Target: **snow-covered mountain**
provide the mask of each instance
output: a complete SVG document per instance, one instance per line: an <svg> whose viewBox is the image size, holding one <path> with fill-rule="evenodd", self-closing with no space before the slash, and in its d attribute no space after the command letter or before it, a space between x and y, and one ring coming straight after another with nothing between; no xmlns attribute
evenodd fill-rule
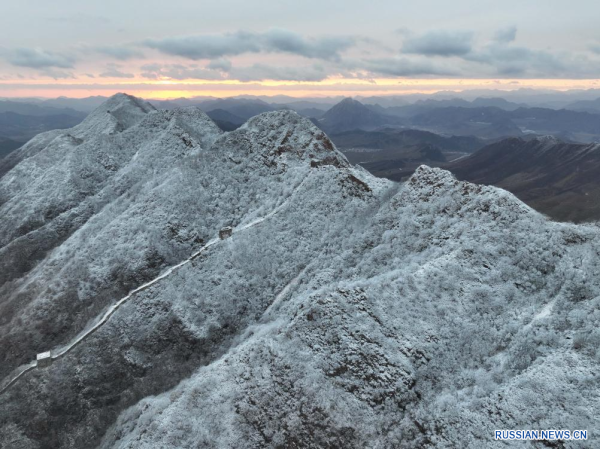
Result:
<svg viewBox="0 0 600 449"><path fill-rule="evenodd" d="M0 178L0 358L0 446L28 448L305 447L505 447L493 439L494 428L588 429L593 439L599 433L600 233L598 227L552 223L504 190L457 181L449 172L422 166L404 185L377 178L348 163L322 131L293 111L262 113L231 133L223 133L199 108L159 111L133 97L117 94L74 129L41 134L15 153L12 168ZM231 225L232 236L221 241L218 232ZM47 350L52 354L36 363L33 358Z"/></svg>
<svg viewBox="0 0 600 449"><path fill-rule="evenodd" d="M512 138L493 143L467 158L458 160L447 167L460 179L487 184L491 184L507 189L531 206L557 220L580 222L600 220L600 147L599 143L587 144L567 143L550 136L543 136L530 139Z"/></svg>

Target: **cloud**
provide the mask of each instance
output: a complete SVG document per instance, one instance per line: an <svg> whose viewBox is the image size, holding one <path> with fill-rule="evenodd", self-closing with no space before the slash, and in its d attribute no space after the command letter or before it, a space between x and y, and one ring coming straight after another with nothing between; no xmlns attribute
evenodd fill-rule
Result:
<svg viewBox="0 0 600 449"><path fill-rule="evenodd" d="M497 31L494 36L494 39L496 42L507 43L513 42L516 38L517 28L514 26L509 26L511 27L504 28Z"/></svg>
<svg viewBox="0 0 600 449"><path fill-rule="evenodd" d="M227 79L227 76L220 71L199 66L195 64L189 65L190 66L179 64L170 64L164 65L155 63L153 64L147 64L141 67L142 71L141 76L148 79L155 79L168 78L176 80L196 79L209 80L222 80Z"/></svg>
<svg viewBox="0 0 600 449"><path fill-rule="evenodd" d="M425 55L426 56L439 56L446 57L467 55L472 49L473 32L451 31L433 31L422 35L405 39L401 50L405 53Z"/></svg>
<svg viewBox="0 0 600 449"><path fill-rule="evenodd" d="M594 44L589 46L589 50L596 54L599 54L600 56L600 44Z"/></svg>
<svg viewBox="0 0 600 449"><path fill-rule="evenodd" d="M543 50L514 45L517 29L514 25L496 31L491 41L485 45L476 46L473 41L474 33L467 31L461 32L439 31L413 37L409 35L405 38L402 50L405 54L417 54L426 59L410 60L402 58L391 58L368 61L365 67L373 72L395 76L414 76L431 75L435 76L490 77L546 78L561 77L575 78L588 77L596 77L600 70L600 61L589 58L582 54ZM452 56L452 66L440 65L441 60Z"/></svg>
<svg viewBox="0 0 600 449"><path fill-rule="evenodd" d="M341 52L355 45L357 39L349 36L341 37L306 38L296 33L281 29L272 29L262 33L257 33L240 31L233 33L206 35L171 37L158 40L154 39L149 39L143 42L143 45L170 55L183 57L191 60L214 59L248 53L287 53L315 59L332 60L339 60Z"/></svg>
<svg viewBox="0 0 600 449"><path fill-rule="evenodd" d="M133 59L139 59L144 58L144 54L139 50L135 49L125 46L102 46L100 47L96 47L95 51L112 57L118 60L123 61Z"/></svg>
<svg viewBox="0 0 600 449"><path fill-rule="evenodd" d="M311 66L291 67L283 67L257 63L249 66L233 67L229 61L220 61L219 64L209 64L205 67L194 64L189 65L175 64L162 65L158 64L147 64L141 67L142 71L141 76L148 79L154 79L169 78L175 80L197 79L204 80L237 80L245 82L269 80L286 81L320 81L328 77L328 73L325 68L317 64Z"/></svg>
<svg viewBox="0 0 600 449"><path fill-rule="evenodd" d="M232 66L232 64L229 60L221 58L221 59L214 60L210 62L207 66L207 68L214 70L218 70L223 72L227 72L231 70Z"/></svg>
<svg viewBox="0 0 600 449"><path fill-rule="evenodd" d="M356 67L372 72L377 75L394 76L402 77L419 76L433 75L442 76L453 76L461 74L456 69L440 65L428 59L410 59L406 57L395 57L393 58L382 58L365 60Z"/></svg>
<svg viewBox="0 0 600 449"><path fill-rule="evenodd" d="M71 14L73 15L53 17L47 19L54 22L67 23L71 25L81 25L86 26L90 24L99 24L104 25L110 23L110 21L107 17L94 15L82 14Z"/></svg>
<svg viewBox="0 0 600 449"><path fill-rule="evenodd" d="M194 60L207 59L214 59L226 56L233 56L249 52L256 53L260 51L260 47L253 39L251 35L240 32L234 34L193 36L171 37L158 40L145 40L144 45L150 48L158 50L163 53L175 56L180 56L185 58Z"/></svg>
<svg viewBox="0 0 600 449"><path fill-rule="evenodd" d="M45 68L39 71L42 76L46 76L52 78L56 80L61 79L74 79L77 77L72 73L67 71L54 69L55 68Z"/></svg>
<svg viewBox="0 0 600 449"><path fill-rule="evenodd" d="M396 28L394 31L396 34L407 37L412 35L412 31L407 27L401 26L403 27Z"/></svg>
<svg viewBox="0 0 600 449"><path fill-rule="evenodd" d="M278 29L273 29L261 36L267 51L289 53L306 57L328 60L336 60L340 58L340 52L348 49L356 44L356 38L350 37L327 37L309 40L295 33L286 30Z"/></svg>
<svg viewBox="0 0 600 449"><path fill-rule="evenodd" d="M498 42L493 42L479 50L465 56L465 59L471 61L491 66L495 69L496 74L504 76L513 76L517 77L528 76L535 76L545 78L555 76L574 76L574 72L584 68L581 64L573 62L572 57L564 54L560 55L545 51L530 49L526 47L509 45L506 41L500 41Z"/></svg>
<svg viewBox="0 0 600 449"><path fill-rule="evenodd" d="M150 63L152 64L146 64L141 67L142 72L141 75L143 78L152 79L157 79L159 78L159 74L163 66L160 64L154 63Z"/></svg>
<svg viewBox="0 0 600 449"><path fill-rule="evenodd" d="M50 52L40 49L18 48L8 52L6 56L7 61L14 66L25 67L40 69L55 67L56 68L72 68L75 61L75 58L61 54Z"/></svg>
<svg viewBox="0 0 600 449"><path fill-rule="evenodd" d="M121 71L121 67L117 64L111 64L107 64L107 67L105 71L99 74L100 77L105 78L134 78L133 74Z"/></svg>
<svg viewBox="0 0 600 449"><path fill-rule="evenodd" d="M325 68L319 65L315 65L307 67L284 67L261 64L255 64L250 66L234 68L230 71L230 76L243 82L254 81L274 80L277 81L292 81L315 82L321 81L325 79L329 76Z"/></svg>
<svg viewBox="0 0 600 449"><path fill-rule="evenodd" d="M476 64L471 69L471 73L479 73L483 76L493 76L527 78L543 78L547 79L556 78L597 78L597 74L600 73L600 59L588 57L588 54L573 52L540 50L512 44L512 32L496 33L506 39L497 39L482 47L462 57L467 62Z"/></svg>

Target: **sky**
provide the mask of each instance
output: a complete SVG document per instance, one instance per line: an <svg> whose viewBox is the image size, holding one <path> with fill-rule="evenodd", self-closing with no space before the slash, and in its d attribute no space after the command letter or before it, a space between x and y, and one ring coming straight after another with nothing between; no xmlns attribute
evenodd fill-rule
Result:
<svg viewBox="0 0 600 449"><path fill-rule="evenodd" d="M600 88L600 3L596 0L474 0L368 0L292 0L225 0L217 1L189 0L84 0L1 0L0 5L0 97L82 97L126 92L146 98L168 98L202 96L264 95L319 96L431 93L443 90L493 89L508 90L527 88L564 90Z"/></svg>

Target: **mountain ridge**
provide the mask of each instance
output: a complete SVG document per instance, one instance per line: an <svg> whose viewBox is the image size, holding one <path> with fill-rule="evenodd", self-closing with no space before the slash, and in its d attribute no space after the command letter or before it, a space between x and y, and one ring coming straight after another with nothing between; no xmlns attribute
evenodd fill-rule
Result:
<svg viewBox="0 0 600 449"><path fill-rule="evenodd" d="M32 370L0 395L0 442L26 446L127 448L178 447L451 447L496 447L492 429L530 426L534 415L544 417L539 427L600 429L594 384L598 342L598 320L600 231L595 227L551 222L503 189L460 181L447 171L421 165L407 183L397 184L350 165L323 131L293 111L270 111L252 118L235 131L224 133L198 108L159 112L121 96L79 128L36 138L20 151L22 160L0 179L1 261L0 342L11 350L2 354L2 377L38 352L68 343L127 292L161 278L122 304L101 327L48 368ZM245 230L221 241L214 238L225 225ZM20 255L39 252L41 244L47 247L20 270ZM532 394L542 399L522 409ZM217 243L190 259L213 240Z"/></svg>
<svg viewBox="0 0 600 449"><path fill-rule="evenodd" d="M566 143L552 136L547 136L526 140L515 138L504 140L485 147L473 155L450 164L446 167L461 179L488 184L493 184L511 191L524 201L555 219L580 222L600 219L600 211L595 200L600 193L598 181L600 174L600 144L586 144Z"/></svg>

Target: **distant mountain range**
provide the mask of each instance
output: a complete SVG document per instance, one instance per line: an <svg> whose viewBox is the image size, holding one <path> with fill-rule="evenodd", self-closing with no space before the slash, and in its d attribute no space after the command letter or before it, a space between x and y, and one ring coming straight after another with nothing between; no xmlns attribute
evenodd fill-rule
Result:
<svg viewBox="0 0 600 449"><path fill-rule="evenodd" d="M40 100L32 99L23 99L24 102L31 102L43 107L64 108L73 109L87 114L95 109L107 100L107 97L101 96L90 96L92 97L78 98L60 97L53 99Z"/></svg>
<svg viewBox="0 0 600 449"><path fill-rule="evenodd" d="M0 112L0 136L14 140L23 142L28 140L40 133L55 129L64 129L69 128L78 124L85 118L85 114L81 113L78 115L62 114L46 115L25 115L13 112Z"/></svg>
<svg viewBox="0 0 600 449"><path fill-rule="evenodd" d="M200 103L199 108L206 112L217 110L224 110L245 121L259 114L276 110L276 108L269 104L260 100L237 99L231 98L224 99L210 100Z"/></svg>
<svg viewBox="0 0 600 449"><path fill-rule="evenodd" d="M362 129L373 129L386 125L398 123L399 120L389 115L385 115L374 110L351 98L346 98L323 114L318 120L320 126L327 132L333 134L351 130Z"/></svg>
<svg viewBox="0 0 600 449"><path fill-rule="evenodd" d="M366 105L379 105L386 108L407 106L434 107L456 106L461 107L482 107L493 106L508 110L513 110L519 107L536 107L579 110L581 106L588 106L599 101L600 89L590 89L586 91L537 91L533 89L519 89L511 91L486 89L458 92L439 92L432 94L417 94L370 96L354 96L355 99ZM283 105L295 110L313 108L326 110L343 100L344 96L314 97L295 97L283 95L240 95L227 98L265 102L277 109ZM108 97L98 96L81 98L60 97L52 99L26 98L14 98L5 100L23 103L36 104L42 106L60 108L69 108L88 113L105 101ZM158 109L170 109L177 107L198 106L204 102L220 100L216 97L199 96L177 98L166 100L150 100Z"/></svg>
<svg viewBox="0 0 600 449"><path fill-rule="evenodd" d="M464 100L434 100L420 101L413 105L386 108L379 105L365 105L353 99L345 99L320 116L316 115L318 125L328 133L337 134L352 130L377 130L386 126L401 128L416 128L450 136L475 136L483 139L494 140L505 137L517 137L532 134L544 135L551 134L566 140L589 142L600 140L600 114L562 109L530 108L501 99L476 99L470 103Z"/></svg>
<svg viewBox="0 0 600 449"><path fill-rule="evenodd" d="M507 136L522 135L523 133L519 127L511 120L510 113L504 110L494 107L467 108L461 107L446 107L433 109L415 116L411 118L411 124L420 127L425 128L431 131L441 133L450 133L454 135L471 135L489 139Z"/></svg>
<svg viewBox="0 0 600 449"><path fill-rule="evenodd" d="M556 220L578 222L600 220L600 144L583 144L564 142L552 136L536 137L530 136L502 139L486 146L483 140L472 137L444 137L428 132L413 130L385 130L381 131L354 131L332 135L332 140L351 162L360 165L375 175L397 181L403 181L409 178L420 164L442 167L449 170L462 180L481 184L494 185L508 190L535 209Z"/></svg>
<svg viewBox="0 0 600 449"><path fill-rule="evenodd" d="M426 131L413 129L401 130L390 128L384 128L376 131L370 131L356 130L335 134L331 134L331 138L338 147L346 150L354 148L365 148L386 150L389 149L393 150L405 146L425 143L435 145L444 151L471 153L481 148L485 145L485 141L475 137L469 136L452 136L446 137Z"/></svg>
<svg viewBox="0 0 600 449"><path fill-rule="evenodd" d="M5 100L0 100L0 113L16 113L21 115L38 116L48 116L65 115L83 119L87 114L69 107L56 107L43 104L36 104Z"/></svg>
<svg viewBox="0 0 600 449"><path fill-rule="evenodd" d="M0 137L0 158L2 158L6 156L13 151L23 145L23 143L6 138L2 137Z"/></svg>
<svg viewBox="0 0 600 449"><path fill-rule="evenodd" d="M312 120L314 124L335 137L345 148L358 147L384 149L376 146L391 138L389 145L405 148L407 142L396 142L397 138L391 130L418 130L431 132L443 138L470 137L491 143L503 138L553 135L565 141L586 143L600 141L600 109L600 100L580 100L567 106L573 109L560 109L529 107L526 103L513 101L498 97L478 97L471 99L434 97L405 99L398 97L365 97L363 102L348 97L332 105L333 98L323 99L298 99L291 97L280 96L272 98L262 97L209 98L203 97L151 101L157 109L173 110L182 107L200 107L223 131L233 131L255 115L278 110L291 109ZM18 142L24 142L40 132L71 127L79 123L93 106L104 100L102 96L80 99L61 98L50 100L21 99L0 101L0 137ZM381 133L368 135L352 131L365 131ZM438 147L441 140L437 142L423 141ZM7 152L12 144L7 144L2 151ZM456 151L440 147L442 151ZM351 132L343 137L338 134ZM452 155L447 160L455 159Z"/></svg>
<svg viewBox="0 0 600 449"><path fill-rule="evenodd" d="M232 131L236 129L243 124L246 120L224 109L219 108L206 112L209 117L224 131Z"/></svg>
<svg viewBox="0 0 600 449"><path fill-rule="evenodd" d="M511 120L523 129L544 135L547 134L559 135L580 142L600 141L600 114L596 114L580 111L573 111L565 109L555 110L544 108L520 108L510 113Z"/></svg>
<svg viewBox="0 0 600 449"><path fill-rule="evenodd" d="M454 162L446 166L460 179L501 187L513 193L527 204L557 220L577 222L600 219L600 144L588 144L590 145L566 143L550 137L527 140L516 138L506 139L488 146L469 157Z"/></svg>
<svg viewBox="0 0 600 449"><path fill-rule="evenodd" d="M494 107L467 108L463 107L445 107L432 109L414 116L408 119L412 126L424 128L437 133L451 133L457 135L474 135L482 138L493 139L511 136L523 136L527 134L535 134L544 135L551 134L566 139L584 142L590 142L600 140L600 115L581 111L573 111L564 109L558 110L543 108L520 108L510 111Z"/></svg>
<svg viewBox="0 0 600 449"><path fill-rule="evenodd" d="M571 110L588 112L597 114L600 113L600 98L592 100L582 100L575 102L569 104L565 106L565 109Z"/></svg>
<svg viewBox="0 0 600 449"><path fill-rule="evenodd" d="M458 98L438 100L434 99L419 100L414 103L398 106L393 106L386 108L386 113L394 115L403 118L408 118L423 114L436 109L445 108L485 108L492 107L508 111L512 111L522 107L527 107L527 105L510 102L502 98L477 98L471 101Z"/></svg>
<svg viewBox="0 0 600 449"><path fill-rule="evenodd" d="M408 174L412 174L419 165L424 164L435 166L441 165L445 162L464 156L477 150L486 144L483 140L470 136L454 136L446 137L425 131L417 130L384 129L374 131L357 130L331 135L331 139L352 163L359 164L376 176L388 178L394 180L400 181Z"/></svg>
<svg viewBox="0 0 600 449"><path fill-rule="evenodd" d="M439 166L448 161L445 155L437 146L425 143L409 145L394 149L375 151L342 151L351 163L360 165L374 175L380 177L394 180L401 179L408 173L413 173L420 166L424 164L431 166Z"/></svg>

